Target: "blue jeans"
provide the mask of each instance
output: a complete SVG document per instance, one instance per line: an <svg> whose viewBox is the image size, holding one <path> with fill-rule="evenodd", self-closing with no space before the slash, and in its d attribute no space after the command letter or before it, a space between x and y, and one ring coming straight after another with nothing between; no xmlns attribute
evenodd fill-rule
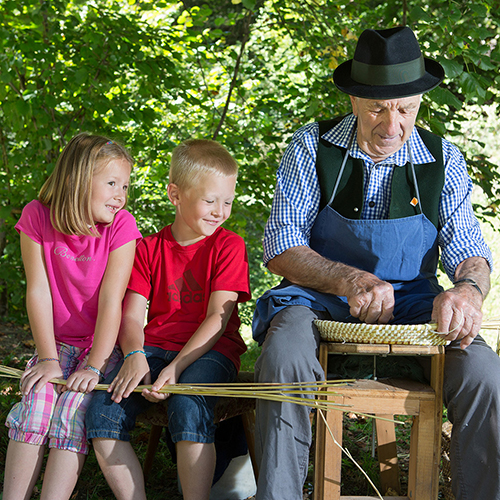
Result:
<svg viewBox="0 0 500 500"><path fill-rule="evenodd" d="M135 426L136 417L155 403L148 402L140 393L134 393L117 404L111 400L111 394L105 391L97 391L86 414L87 439L106 438L130 441L130 432ZM213 443L215 431L214 416L214 408L218 398L213 396L205 396L174 394L169 397L167 412L170 432L173 442L188 441L203 443ZM234 364L225 356L212 350L202 356L185 369L179 379L179 383L195 384L200 383L227 383L235 380L237 373ZM151 374L152 381L156 380L163 369L171 363L179 352L167 351L157 347L146 346L145 349ZM124 361L121 361L106 379L104 383L110 383L118 373Z"/></svg>

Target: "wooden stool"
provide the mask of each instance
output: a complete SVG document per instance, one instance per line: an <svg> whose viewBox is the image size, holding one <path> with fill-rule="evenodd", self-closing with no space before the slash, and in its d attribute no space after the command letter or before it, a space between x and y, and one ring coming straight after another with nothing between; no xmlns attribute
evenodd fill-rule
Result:
<svg viewBox="0 0 500 500"><path fill-rule="evenodd" d="M441 453L442 392L444 364L444 346L420 346L377 344L358 344L321 342L319 359L326 375L328 353L380 355L423 355L432 356L430 385L403 379L358 380L345 386L335 388L336 395L328 396L328 400L350 407L344 411L373 414L378 417L393 419L395 415L414 415L411 432L410 455L407 496L383 497L392 500L436 500L438 495L439 466ZM380 497L341 496L341 473L342 451L333 441L322 418L318 415L316 425L314 500L333 500L376 499ZM400 495L400 488L396 449L395 423L375 418L381 476L382 495L390 488ZM342 445L343 410L329 410L325 416L329 427L338 442Z"/></svg>
<svg viewBox="0 0 500 500"><path fill-rule="evenodd" d="M215 407L215 412L214 423L218 423L224 420L241 415L247 444L256 481L258 477L258 472L255 454L255 399L251 398L242 398L220 397ZM148 446L143 466L143 472L146 480L151 470L158 445L164 427L168 427L168 421L167 410L168 400L154 405L145 412L138 416L137 421L151 425ZM254 377L253 372L239 372L236 382L254 382Z"/></svg>

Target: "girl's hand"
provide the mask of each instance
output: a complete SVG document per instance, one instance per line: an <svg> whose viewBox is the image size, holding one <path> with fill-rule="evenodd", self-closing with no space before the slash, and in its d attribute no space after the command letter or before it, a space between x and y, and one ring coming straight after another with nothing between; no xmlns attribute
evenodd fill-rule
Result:
<svg viewBox="0 0 500 500"><path fill-rule="evenodd" d="M77 392L90 393L99 382L99 375L94 372L89 370L79 369L68 377L66 385L64 390L69 390Z"/></svg>
<svg viewBox="0 0 500 500"><path fill-rule="evenodd" d="M38 363L24 372L21 378L21 390L23 395L27 395L37 383L35 391L37 393L51 380L56 378L63 379L63 374L58 361L43 361L45 362Z"/></svg>
<svg viewBox="0 0 500 500"><path fill-rule="evenodd" d="M176 384L180 374L177 374L177 370L173 361L172 363L162 370L159 375L152 387L151 390L145 389L142 391L142 395L149 401L155 403L163 401L171 395L168 393L161 393L157 392L166 385Z"/></svg>
<svg viewBox="0 0 500 500"><path fill-rule="evenodd" d="M119 403L123 398L127 398L140 383L150 384L151 380L151 377L147 360L143 353L136 353L127 358L124 362L119 372L114 379L107 390L109 392L114 392L111 398L115 403Z"/></svg>

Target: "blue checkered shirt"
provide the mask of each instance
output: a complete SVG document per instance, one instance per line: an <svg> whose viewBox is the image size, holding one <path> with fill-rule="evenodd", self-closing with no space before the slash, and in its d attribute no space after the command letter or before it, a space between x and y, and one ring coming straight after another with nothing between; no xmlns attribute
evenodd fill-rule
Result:
<svg viewBox="0 0 500 500"><path fill-rule="evenodd" d="M282 158L277 174L276 188L270 216L264 233L264 264L290 247L308 246L312 227L318 214L320 199L320 190L315 166L320 126L315 122L302 127L294 135ZM492 268L491 253L483 238L478 221L473 212L470 200L472 185L463 156L455 146L443 139L443 152L445 167L445 180L439 203L439 227L438 243L441 249L441 259L446 272L452 282L457 265L467 258L477 256L484 257ZM349 152L350 156L364 160L364 188L365 198L360 219L388 219L391 192L391 181L394 167L404 167L408 160L407 148L403 147L386 159L375 164L357 145L356 132ZM323 135L324 139L347 150L350 136L356 123L354 115L350 115ZM436 161L423 142L415 128L410 136L413 164L429 163Z"/></svg>

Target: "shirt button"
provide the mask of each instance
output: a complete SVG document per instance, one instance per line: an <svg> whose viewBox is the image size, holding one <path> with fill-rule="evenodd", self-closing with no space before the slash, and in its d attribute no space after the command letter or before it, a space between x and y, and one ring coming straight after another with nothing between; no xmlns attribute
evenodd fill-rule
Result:
<svg viewBox="0 0 500 500"><path fill-rule="evenodd" d="M375 202L374 201L370 201L368 205L369 205L370 208L373 208L375 206Z"/></svg>

